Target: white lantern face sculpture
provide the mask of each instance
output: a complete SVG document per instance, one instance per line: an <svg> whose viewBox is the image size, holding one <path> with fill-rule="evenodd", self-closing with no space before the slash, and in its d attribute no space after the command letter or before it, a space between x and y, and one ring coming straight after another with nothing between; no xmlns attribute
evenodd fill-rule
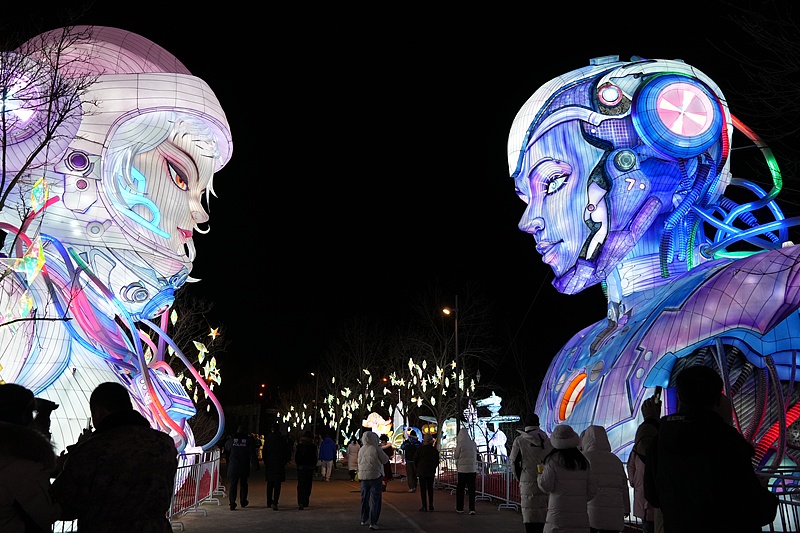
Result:
<svg viewBox="0 0 800 533"><path fill-rule="evenodd" d="M85 84L60 106L64 120L55 121L38 107L10 133L19 132L6 151L10 176L22 174L0 215L3 230L8 232L3 249L6 266L21 273L4 281L0 304L3 322L19 319L14 327L0 328L0 377L7 382L15 382L62 406L52 413L52 435L58 449L72 443L88 418L88 399L94 387L102 381L120 381L127 385L140 411L156 426L172 434L179 449L195 446L185 421L196 412L192 401L163 358L167 346L178 349L166 334L166 311L174 301L174 292L187 282L196 255L194 237L208 231L207 203L213 192L213 175L231 158L232 142L227 120L212 90L163 48L140 36L117 28L79 27L42 33L15 52L38 71L52 70L50 77L67 88ZM56 132L27 169L25 163L49 126ZM163 342L156 344L140 334L138 322L161 333ZM196 381L219 408L202 377ZM149 321L161 319L160 326Z"/></svg>

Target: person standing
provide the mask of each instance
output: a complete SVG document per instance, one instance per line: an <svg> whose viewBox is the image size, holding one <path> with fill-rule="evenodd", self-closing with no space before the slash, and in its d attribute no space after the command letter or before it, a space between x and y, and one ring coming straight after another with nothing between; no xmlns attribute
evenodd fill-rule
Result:
<svg viewBox="0 0 800 533"><path fill-rule="evenodd" d="M248 498L248 481L251 463L257 472L260 468L257 457L258 442L248 434L244 425L240 425L234 435L226 442L225 447L229 454L228 470L227 474L230 480L229 503L231 511L236 509L237 492L242 507L246 508L249 503Z"/></svg>
<svg viewBox="0 0 800 533"><path fill-rule="evenodd" d="M678 413L661 417L658 433L647 452L644 485L645 497L654 506L662 509L665 533L689 533L711 531L742 533L757 532L774 520L778 505L776 496L762 486L753 467L754 448L736 429L725 421L717 411L723 387L723 380L715 370L706 366L698 365L683 369L675 379L678 401Z"/></svg>
<svg viewBox="0 0 800 533"><path fill-rule="evenodd" d="M360 481L361 491L360 521L361 525L368 525L371 530L378 530L377 522L380 516L382 504L382 480L384 476L384 465L388 463L389 459L379 445L379 440L377 434L371 431L365 431L361 437L362 445L358 455L358 476Z"/></svg>
<svg viewBox="0 0 800 533"><path fill-rule="evenodd" d="M595 479L597 484L597 493L588 503L587 509L589 517L590 528L592 533L611 533L622 532L625 527L625 519L630 513L630 493L624 465L617 455L611 452L611 448L605 428L598 425L590 425L581 434L581 449L583 454L589 462L592 475Z"/></svg>
<svg viewBox="0 0 800 533"><path fill-rule="evenodd" d="M580 437L567 423L555 427L550 439L553 450L544 458L544 468L537 480L540 489L549 494L548 507L544 532L573 533L587 533L590 528L587 504L597 493L597 485L588 460L579 450Z"/></svg>
<svg viewBox="0 0 800 533"><path fill-rule="evenodd" d="M18 384L6 383L0 385L0 530L4 533L22 533L36 530L49 531L61 513L61 508L50 496L50 475L56 465L56 458L51 444L45 436L34 428L35 397L32 391Z"/></svg>
<svg viewBox="0 0 800 533"><path fill-rule="evenodd" d="M349 477L350 481L355 481L355 477L358 469L358 455L360 447L358 440L354 435L350 440L346 450L347 461Z"/></svg>
<svg viewBox="0 0 800 533"><path fill-rule="evenodd" d="M318 461L317 448L313 441L313 435L310 431L306 431L300 439L296 446L294 460L297 471L297 499L299 511L309 506L315 467Z"/></svg>
<svg viewBox="0 0 800 533"><path fill-rule="evenodd" d="M421 495L422 506L420 510L424 512L430 511L434 511L433 499L434 497L434 480L440 460L440 451L435 447L433 438L430 434L426 434L423 438L422 445L416 451L414 457L415 469L418 476Z"/></svg>
<svg viewBox="0 0 800 533"><path fill-rule="evenodd" d="M325 435L325 436L320 444L319 451L319 458L322 463L321 471L324 481L329 481L332 474L336 457L336 444L330 436L331 435Z"/></svg>
<svg viewBox="0 0 800 533"><path fill-rule="evenodd" d="M384 465L384 473L382 491L386 491L388 487L388 482L393 480L392 462L391 461L394 456L394 449L387 434L380 434L380 447L389 459Z"/></svg>
<svg viewBox="0 0 800 533"><path fill-rule="evenodd" d="M640 409L644 420L638 427L635 435L634 444L627 463L627 472L630 485L633 489L633 514L642 521L642 533L656 533L656 521L661 522L660 509L653 507L646 499L644 493L644 475L648 448L657 435L660 423L660 416L662 403L658 398L652 396L644 400Z"/></svg>
<svg viewBox="0 0 800 533"><path fill-rule="evenodd" d="M281 433L277 423L273 423L269 433L264 442L262 454L265 470L267 497L267 506L277 511L281 490L282 483L286 478L285 466L290 460L291 456L291 452L286 439Z"/></svg>
<svg viewBox="0 0 800 533"><path fill-rule="evenodd" d="M520 484L520 500L522 512L523 522L526 533L541 533L544 529L547 511L548 495L541 490L537 484L538 470L538 465L543 464L544 458L551 449L550 441L546 433L540 428L538 415L533 414L526 420L526 424L523 430L518 430L519 436L514 440L508 462L513 465L519 464L519 469L515 467L514 474Z"/></svg>
<svg viewBox="0 0 800 533"><path fill-rule="evenodd" d="M169 533L173 530L167 517L174 492L175 477L178 465L178 456L173 439L166 433L151 428L149 422L133 408L128 389L118 382L103 382L95 388L90 397L90 411L96 430L80 438L64 457L63 469L52 484L52 496L63 508L61 520L78 519L78 532Z"/></svg>
<svg viewBox="0 0 800 533"><path fill-rule="evenodd" d="M465 427L460 429L457 435L456 446L454 452L454 459L456 463L457 471L456 506L456 512L460 513L464 513L464 493L466 488L468 499L469 514L474 516L475 512L476 484L478 453L477 446L473 439L469 435L468 429Z"/></svg>
<svg viewBox="0 0 800 533"><path fill-rule="evenodd" d="M408 438L401 445L404 456L407 483L409 488L408 492L412 493L416 491L417 485L417 474L414 461L415 453L421 444L417 437L416 431L412 429L408 433Z"/></svg>

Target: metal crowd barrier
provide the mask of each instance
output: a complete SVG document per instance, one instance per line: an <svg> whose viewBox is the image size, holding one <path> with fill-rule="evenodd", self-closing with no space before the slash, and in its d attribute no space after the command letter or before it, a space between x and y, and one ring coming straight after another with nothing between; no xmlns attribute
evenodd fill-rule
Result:
<svg viewBox="0 0 800 533"><path fill-rule="evenodd" d="M184 524L176 519L188 513L195 512L207 513L204 509L200 509L200 505L206 503L214 503L219 506L219 497L225 498L226 494L225 489L221 482L220 471L220 451L216 449L213 451L196 454L183 454L179 456L179 465L175 477L173 495L169 511L167 515L173 528L184 531ZM72 533L77 531L77 520L67 522L56 522L52 529L53 533Z"/></svg>

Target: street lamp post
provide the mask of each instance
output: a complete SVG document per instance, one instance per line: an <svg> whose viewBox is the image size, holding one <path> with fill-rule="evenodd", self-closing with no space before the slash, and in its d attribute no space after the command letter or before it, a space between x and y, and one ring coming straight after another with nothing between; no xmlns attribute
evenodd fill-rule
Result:
<svg viewBox="0 0 800 533"><path fill-rule="evenodd" d="M461 405L461 392L460 372L461 368L460 359L458 337L458 316L459 312L458 303L458 294L455 297L455 305L453 309L445 308L443 310L444 314L449 315L452 313L454 318L454 329L455 351L455 370L457 391L456 398L457 405L456 424L456 433L458 434L460 430L460 418L462 414Z"/></svg>
<svg viewBox="0 0 800 533"><path fill-rule="evenodd" d="M319 371L315 372L311 372L310 375L316 378L315 391L314 411L313 432L315 436L317 433L317 423L318 401L318 395Z"/></svg>

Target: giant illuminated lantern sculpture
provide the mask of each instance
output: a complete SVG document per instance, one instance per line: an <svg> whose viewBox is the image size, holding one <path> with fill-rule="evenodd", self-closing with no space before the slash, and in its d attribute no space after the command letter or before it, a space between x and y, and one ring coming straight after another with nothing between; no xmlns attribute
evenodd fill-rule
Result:
<svg viewBox="0 0 800 533"><path fill-rule="evenodd" d="M789 241L787 228L799 221L785 218L775 201L783 182L769 148L729 112L728 104L718 86L703 73L681 61L634 59L627 63L611 56L592 60L589 66L562 75L540 87L519 111L513 123L508 142L509 166L519 197L528 204L518 226L533 237L544 262L552 268L556 290L569 295L600 283L608 299L607 319L582 329L562 348L551 363L537 400L537 412L546 432L565 421L579 431L591 424L606 426L614 451L626 461L638 423L641 403L658 385L666 388L665 411L677 409L672 378L685 366L701 364L715 368L724 379L726 395L732 400L736 427L754 444L761 464L798 461L800 441L794 430L800 411L799 365L800 248ZM735 131L761 148L773 181L767 188L730 174L731 142Z"/></svg>
<svg viewBox="0 0 800 533"><path fill-rule="evenodd" d="M195 413L194 403L163 358L168 346L182 354L166 333L167 313L176 292L188 280L195 256L193 237L209 219L203 204L213 192L212 176L228 162L233 147L227 120L212 90L166 50L139 35L108 27L80 27L69 30L78 37L64 45L62 29L42 34L18 50L29 68L20 73L19 92L8 96L2 106L11 127L5 152L6 176L21 172L41 138L41 132L46 126L46 106L30 106L36 97L48 103L47 92L81 78L90 82L74 114L59 123L52 141L36 157L14 189L3 191L9 202L0 214L0 229L5 230L0 287L0 378L30 388L37 395L61 406L51 414L51 430L57 451L74 442L89 418L89 396L97 383L118 380L128 386L138 408L154 426L172 434L179 451L208 447L219 438L224 421L216 398L184 357L189 369L220 412L220 428L211 443L195 443L186 420ZM142 324L159 334L154 340L140 331ZM58 64L53 76L42 78L42 70ZM47 105L70 106L69 102L50 101Z"/></svg>

